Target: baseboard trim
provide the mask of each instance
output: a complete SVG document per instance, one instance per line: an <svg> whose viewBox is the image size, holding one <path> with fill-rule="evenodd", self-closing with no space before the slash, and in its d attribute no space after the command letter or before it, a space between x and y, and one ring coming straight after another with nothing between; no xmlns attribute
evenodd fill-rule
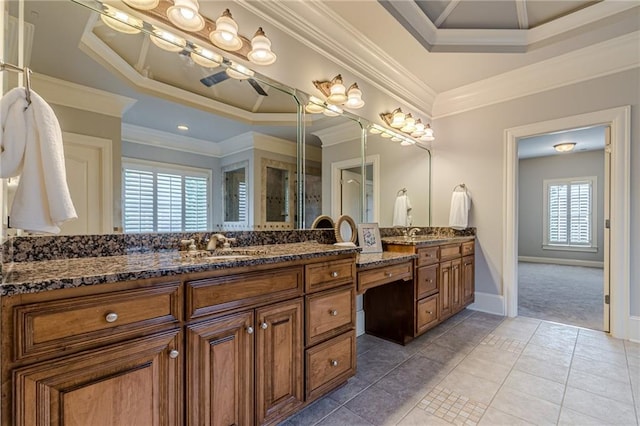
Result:
<svg viewBox="0 0 640 426"><path fill-rule="evenodd" d="M468 306L469 309L504 316L506 315L505 311L504 296L480 292L475 292L475 302Z"/></svg>
<svg viewBox="0 0 640 426"><path fill-rule="evenodd" d="M356 312L356 336L359 336L365 334L365 312L362 310Z"/></svg>
<svg viewBox="0 0 640 426"><path fill-rule="evenodd" d="M640 343L640 316L630 316L628 322L628 331L627 336L628 340L633 342Z"/></svg>
<svg viewBox="0 0 640 426"><path fill-rule="evenodd" d="M599 268L604 268L604 262L569 259L547 258L542 257L522 256L518 256L518 261L521 262L539 263L552 264L574 266L592 267Z"/></svg>

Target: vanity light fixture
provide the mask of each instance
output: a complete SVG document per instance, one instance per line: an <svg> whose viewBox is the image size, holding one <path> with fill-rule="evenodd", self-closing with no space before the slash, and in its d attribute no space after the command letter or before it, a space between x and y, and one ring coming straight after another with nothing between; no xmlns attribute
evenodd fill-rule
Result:
<svg viewBox="0 0 640 426"><path fill-rule="evenodd" d="M195 32L202 30L204 28L205 24L204 18L199 14L199 5L197 0L174 0L173 5L167 9L167 17L172 24L181 29L186 31Z"/></svg>
<svg viewBox="0 0 640 426"><path fill-rule="evenodd" d="M201 47L195 44L193 54L191 54L191 59L197 64L203 67L208 68L214 68L220 65L223 61L223 57L220 55L207 49Z"/></svg>
<svg viewBox="0 0 640 426"><path fill-rule="evenodd" d="M329 117L334 117L342 114L343 110L339 107L336 105L329 104L323 110L323 114Z"/></svg>
<svg viewBox="0 0 640 426"><path fill-rule="evenodd" d="M310 96L308 103L305 106L305 111L312 114L317 114L321 113L325 110L325 106L323 101L318 98L314 96Z"/></svg>
<svg viewBox="0 0 640 426"><path fill-rule="evenodd" d="M172 52L179 52L185 49L186 45L186 40L171 33L167 31L156 28L154 28L153 33L150 38L153 43L160 48L167 51Z"/></svg>
<svg viewBox="0 0 640 426"><path fill-rule="evenodd" d="M136 34L140 32L143 25L143 22L139 19L133 17L122 11L110 6L105 6L108 15L102 14L100 16L102 21L109 27L119 32L127 34Z"/></svg>
<svg viewBox="0 0 640 426"><path fill-rule="evenodd" d="M254 36L251 42L252 49L247 56L250 61L258 65L272 65L276 60L276 56L271 49L271 41L266 36L261 26L259 27Z"/></svg>
<svg viewBox="0 0 640 426"><path fill-rule="evenodd" d="M227 75L232 78L238 80L245 80L250 78L254 76L254 71L253 71L241 64L231 61L229 66L226 70Z"/></svg>
<svg viewBox="0 0 640 426"><path fill-rule="evenodd" d="M233 18L228 8L221 15L216 21L216 29L209 34L209 38L213 44L227 51L236 51L242 48L243 42L238 36L238 25Z"/></svg>
<svg viewBox="0 0 640 426"><path fill-rule="evenodd" d="M313 81L314 86L326 97L326 103L332 105L337 105L352 109L358 109L365 105L362 99L362 92L356 83L354 83L346 89L340 74L338 74L330 81Z"/></svg>
<svg viewBox="0 0 640 426"><path fill-rule="evenodd" d="M136 9L143 10L151 10L157 7L159 3L159 0L123 0L124 3Z"/></svg>
<svg viewBox="0 0 640 426"><path fill-rule="evenodd" d="M569 152L573 150L576 144L575 142L567 142L563 143L557 144L553 146L556 151L559 152Z"/></svg>
<svg viewBox="0 0 640 426"><path fill-rule="evenodd" d="M421 141L426 142L435 140L433 131L428 123L426 124L422 123L421 119L415 119L410 113L406 114L399 108L397 108L390 113L381 113L380 116L384 123L397 130Z"/></svg>

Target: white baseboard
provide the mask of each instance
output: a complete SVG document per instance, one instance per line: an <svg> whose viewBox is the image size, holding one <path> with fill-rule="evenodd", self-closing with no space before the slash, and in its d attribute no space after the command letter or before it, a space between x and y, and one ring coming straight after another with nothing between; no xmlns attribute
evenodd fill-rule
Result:
<svg viewBox="0 0 640 426"><path fill-rule="evenodd" d="M630 316L628 322L628 329L627 338L631 341L635 342L640 343L640 316Z"/></svg>
<svg viewBox="0 0 640 426"><path fill-rule="evenodd" d="M475 292L475 302L467 307L470 309L502 316L506 315L505 311L504 296L486 293L479 292Z"/></svg>
<svg viewBox="0 0 640 426"><path fill-rule="evenodd" d="M365 314L364 310L360 310L356 312L356 336L359 336L365 334Z"/></svg>
<svg viewBox="0 0 640 426"><path fill-rule="evenodd" d="M569 259L547 258L540 257L522 256L518 256L518 262L524 262L539 263L552 264L574 266L592 267L599 268L604 268L604 262L596 261L592 261Z"/></svg>

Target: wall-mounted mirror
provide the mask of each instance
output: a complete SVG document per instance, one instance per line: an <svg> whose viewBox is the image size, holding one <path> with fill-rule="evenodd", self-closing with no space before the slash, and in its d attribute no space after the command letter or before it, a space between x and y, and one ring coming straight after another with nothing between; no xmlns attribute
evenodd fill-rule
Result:
<svg viewBox="0 0 640 426"><path fill-rule="evenodd" d="M234 164L222 167L223 179L223 206L224 224L225 228L236 225L242 227L248 225L249 208L248 171L248 162L245 161L239 164Z"/></svg>

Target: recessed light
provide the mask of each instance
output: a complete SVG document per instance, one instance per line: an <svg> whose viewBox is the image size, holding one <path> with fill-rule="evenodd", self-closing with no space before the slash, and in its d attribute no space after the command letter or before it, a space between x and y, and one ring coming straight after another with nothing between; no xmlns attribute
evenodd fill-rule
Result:
<svg viewBox="0 0 640 426"><path fill-rule="evenodd" d="M554 145L554 149L559 152L568 152L574 149L576 143L570 142L566 143L562 143Z"/></svg>
<svg viewBox="0 0 640 426"><path fill-rule="evenodd" d="M189 130L189 127L185 125L179 125L176 127L180 130L185 131Z"/></svg>

